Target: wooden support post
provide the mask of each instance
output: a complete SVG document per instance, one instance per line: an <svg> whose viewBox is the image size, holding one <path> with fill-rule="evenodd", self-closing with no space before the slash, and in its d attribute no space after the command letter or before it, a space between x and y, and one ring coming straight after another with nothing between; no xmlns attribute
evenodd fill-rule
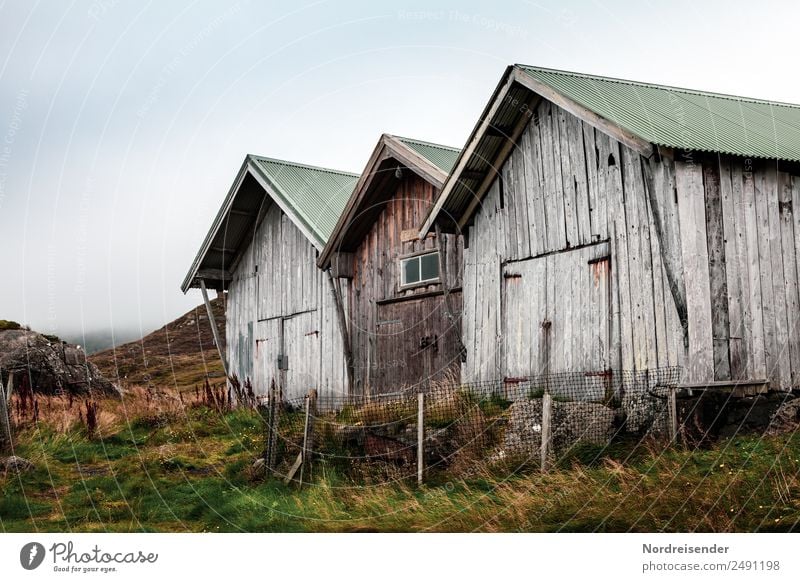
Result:
<svg viewBox="0 0 800 582"><path fill-rule="evenodd" d="M670 441L671 444L675 442L678 432L677 400L677 386L669 386L668 393L668 418L669 426L668 426Z"/></svg>
<svg viewBox="0 0 800 582"><path fill-rule="evenodd" d="M353 394L354 372L354 363L351 346L348 326L342 298L341 287L338 282L333 276L330 269L327 270L328 279L334 299L340 331L342 337L344 352L346 363L346 369L348 380L348 394Z"/></svg>
<svg viewBox="0 0 800 582"><path fill-rule="evenodd" d="M226 377L226 381L229 376L228 367L225 354L221 342L212 307L208 295L204 280L200 278L200 285L203 298L215 342L222 364L224 373Z"/></svg>
<svg viewBox="0 0 800 582"><path fill-rule="evenodd" d="M541 471L546 473L549 469L551 432L552 410L552 397L548 391L545 391L542 400L542 414L541 437Z"/></svg>
<svg viewBox="0 0 800 582"><path fill-rule="evenodd" d="M417 477L418 485L422 485L423 481L424 463L424 393L419 391L418 396L417 441Z"/></svg>
<svg viewBox="0 0 800 582"><path fill-rule="evenodd" d="M13 388L13 372L9 372L7 388L4 388L0 378L0 452L5 452L11 450L13 442L12 439L10 418L8 411L10 404L10 395Z"/></svg>

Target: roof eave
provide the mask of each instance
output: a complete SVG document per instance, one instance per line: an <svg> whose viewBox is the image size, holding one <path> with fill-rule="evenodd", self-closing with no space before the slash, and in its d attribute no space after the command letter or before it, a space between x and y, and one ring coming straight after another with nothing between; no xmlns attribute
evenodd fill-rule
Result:
<svg viewBox="0 0 800 582"><path fill-rule="evenodd" d="M188 272L181 285L181 289L184 294L191 288L195 286L198 272L203 260L208 252L212 243L231 208L243 180L247 173L248 167L248 158L246 158L239 170L235 179L228 192L225 199L212 224L211 228L208 232Z"/></svg>

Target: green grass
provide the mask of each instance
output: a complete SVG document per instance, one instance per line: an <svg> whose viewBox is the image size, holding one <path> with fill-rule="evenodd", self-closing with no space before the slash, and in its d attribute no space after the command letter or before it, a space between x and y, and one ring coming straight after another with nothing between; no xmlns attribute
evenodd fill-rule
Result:
<svg viewBox="0 0 800 582"><path fill-rule="evenodd" d="M0 531L496 531L787 531L796 529L800 514L800 436L742 437L720 442L712 449L693 451L622 442L607 447L576 446L553 473L541 474L529 465L519 467L509 463L461 479L442 473L432 475L425 488L406 482L372 485L351 482L334 467L318 461L312 469L313 482L301 489L274 479L255 479L248 468L263 447L256 413L244 410L221 414L205 408L193 408L183 417L155 423L139 421L92 442L79 430L59 435L42 427L25 429L18 437L16 453L32 460L37 468L28 474L0 476Z"/></svg>

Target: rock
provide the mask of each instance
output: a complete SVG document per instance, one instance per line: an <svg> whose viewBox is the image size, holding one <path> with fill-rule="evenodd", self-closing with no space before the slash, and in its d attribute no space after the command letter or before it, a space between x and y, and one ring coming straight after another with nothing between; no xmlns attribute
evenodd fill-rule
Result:
<svg viewBox="0 0 800 582"><path fill-rule="evenodd" d="M613 437L616 414L615 410L598 403L574 401L576 402L553 402L553 408L552 439L554 451L557 453L568 449L578 442L593 444L605 444Z"/></svg>
<svg viewBox="0 0 800 582"><path fill-rule="evenodd" d="M15 386L19 387L19 377L23 374L30 377L33 392L52 395L63 392L70 392L77 395L99 395L120 397L121 393L117 387L103 376L95 365L88 361L82 349L77 346L50 339L37 332L19 329L15 330L0 331L0 379L6 384L8 371L17 372Z"/></svg>
<svg viewBox="0 0 800 582"><path fill-rule="evenodd" d="M508 410L509 420L505 431L502 450L502 456L512 455L535 456L541 449L542 399L532 399L515 402Z"/></svg>
<svg viewBox="0 0 800 582"><path fill-rule="evenodd" d="M616 414L614 410L601 404L589 402L567 402L553 401L551 434L553 451L557 455L579 442L595 444L606 444L614 434ZM510 455L533 457L539 454L541 448L542 418L542 399L532 399L515 402L509 409L509 416L502 447L495 455L503 458Z"/></svg>
<svg viewBox="0 0 800 582"><path fill-rule="evenodd" d="M5 473L23 473L32 470L34 467L33 463L19 456L11 456L6 458L0 458L0 469Z"/></svg>
<svg viewBox="0 0 800 582"><path fill-rule="evenodd" d="M800 424L800 398L795 397L784 401L778 408L773 415L766 432L770 435L775 435L796 432Z"/></svg>

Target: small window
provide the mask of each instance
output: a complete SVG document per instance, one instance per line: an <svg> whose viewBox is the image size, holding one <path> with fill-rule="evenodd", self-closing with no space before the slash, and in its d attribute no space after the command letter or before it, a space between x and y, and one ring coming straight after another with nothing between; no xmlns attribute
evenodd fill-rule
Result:
<svg viewBox="0 0 800 582"><path fill-rule="evenodd" d="M402 259L400 260L401 274L401 286L411 286L439 280L439 263L438 252L433 252Z"/></svg>

